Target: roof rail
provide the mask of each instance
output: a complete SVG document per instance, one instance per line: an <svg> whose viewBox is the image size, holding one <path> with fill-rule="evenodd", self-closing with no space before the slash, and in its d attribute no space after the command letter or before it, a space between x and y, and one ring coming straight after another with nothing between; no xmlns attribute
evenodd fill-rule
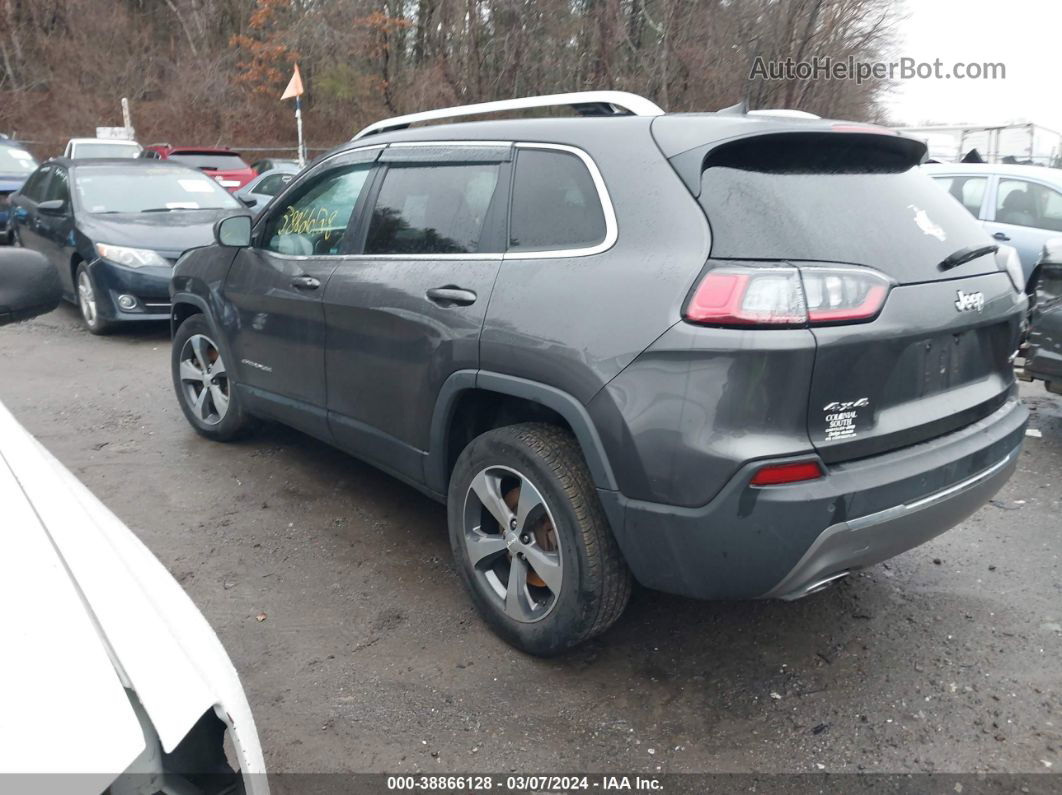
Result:
<svg viewBox="0 0 1062 795"><path fill-rule="evenodd" d="M587 91L537 96L473 104L439 109L394 117L376 122L359 131L352 140L387 131L403 129L415 123L467 116L543 107L572 107L581 115L592 116L625 115L648 116L660 116L665 112L652 101L632 93L619 91Z"/></svg>

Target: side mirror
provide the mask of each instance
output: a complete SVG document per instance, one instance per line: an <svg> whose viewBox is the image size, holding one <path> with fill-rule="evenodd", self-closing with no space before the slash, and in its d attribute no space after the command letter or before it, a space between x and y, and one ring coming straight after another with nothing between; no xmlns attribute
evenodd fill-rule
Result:
<svg viewBox="0 0 1062 795"><path fill-rule="evenodd" d="M2 248L0 252L0 326L34 317L51 311L57 306L61 297L61 287L56 269L43 255L31 250Z"/></svg>
<svg viewBox="0 0 1062 795"><path fill-rule="evenodd" d="M55 199L42 202L40 202L37 206L38 211L42 213L56 215L62 214L65 210L66 206L66 201L59 199Z"/></svg>
<svg viewBox="0 0 1062 795"><path fill-rule="evenodd" d="M239 196L237 197L242 204L248 208L253 207L257 205L257 199L252 198L248 197Z"/></svg>
<svg viewBox="0 0 1062 795"><path fill-rule="evenodd" d="M252 220L249 215L235 215L223 218L216 222L214 228L215 241L221 246L236 247L248 247L251 243L251 232Z"/></svg>

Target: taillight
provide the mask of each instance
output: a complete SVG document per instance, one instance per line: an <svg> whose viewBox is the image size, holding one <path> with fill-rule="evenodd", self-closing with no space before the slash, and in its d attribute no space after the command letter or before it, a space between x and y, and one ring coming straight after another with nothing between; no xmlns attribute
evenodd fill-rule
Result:
<svg viewBox="0 0 1062 795"><path fill-rule="evenodd" d="M809 324L850 323L870 320L877 316L885 301L892 283L883 275L873 270L856 268L801 267L800 271L808 308Z"/></svg>
<svg viewBox="0 0 1062 795"><path fill-rule="evenodd" d="M683 317L690 322L705 325L787 327L863 322L873 319L881 310L892 284L884 275L870 269L823 266L779 267L721 266L712 269L705 275L688 302Z"/></svg>
<svg viewBox="0 0 1062 795"><path fill-rule="evenodd" d="M779 485L818 479L824 475L820 464L814 460L764 466L756 472L751 481L751 485L758 486Z"/></svg>
<svg viewBox="0 0 1062 795"><path fill-rule="evenodd" d="M767 325L786 326L803 325L808 319L798 272L793 268L718 268L708 271L686 306L685 317L690 322L713 325Z"/></svg>

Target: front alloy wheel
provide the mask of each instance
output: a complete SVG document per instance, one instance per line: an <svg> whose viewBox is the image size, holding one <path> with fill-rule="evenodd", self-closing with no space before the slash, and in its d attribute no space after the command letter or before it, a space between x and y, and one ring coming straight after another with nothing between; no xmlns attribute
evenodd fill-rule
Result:
<svg viewBox="0 0 1062 795"><path fill-rule="evenodd" d="M104 334L111 329L111 324L101 317L98 297L92 277L85 263L83 263L78 266L75 277L75 284L79 311L87 329L94 334Z"/></svg>
<svg viewBox="0 0 1062 795"><path fill-rule="evenodd" d="M183 413L195 430L202 435L216 441L232 441L251 428L254 420L243 410L237 383L230 376L217 335L207 318L201 314L193 314L181 323L174 337L171 352L171 370L174 388Z"/></svg>
<svg viewBox="0 0 1062 795"><path fill-rule="evenodd" d="M193 415L205 425L214 426L223 421L229 408L229 383L225 364L215 343L203 334L194 334L185 341L180 354L179 367L181 386L184 398Z"/></svg>

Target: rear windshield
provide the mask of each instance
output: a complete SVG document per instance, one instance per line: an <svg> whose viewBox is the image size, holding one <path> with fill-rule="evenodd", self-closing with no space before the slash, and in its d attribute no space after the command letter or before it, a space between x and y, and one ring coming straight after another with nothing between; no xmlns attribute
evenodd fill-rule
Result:
<svg viewBox="0 0 1062 795"><path fill-rule="evenodd" d="M247 164L237 153L182 152L184 151L170 153L169 159L196 168L214 170L239 170L248 168Z"/></svg>
<svg viewBox="0 0 1062 795"><path fill-rule="evenodd" d="M38 163L29 152L19 148L10 146L0 146L0 174L11 175L19 175L28 174L37 168Z"/></svg>
<svg viewBox="0 0 1062 795"><path fill-rule="evenodd" d="M77 169L75 176L75 190L83 211L96 214L117 213L164 212L186 210L238 208L241 204L212 179L186 169L176 167L114 168L93 167Z"/></svg>
<svg viewBox="0 0 1062 795"><path fill-rule="evenodd" d="M851 157L825 162L815 157L801 165L765 157L760 171L754 162L722 161L717 165L708 164L701 176L701 203L713 231L712 256L717 258L780 259L829 261L869 265L906 281L940 279L936 264L962 247L985 245L990 240L970 214L917 167L907 163L860 161Z"/></svg>
<svg viewBox="0 0 1062 795"><path fill-rule="evenodd" d="M138 157L141 151L138 145L134 143L92 142L80 142L73 145L73 156L80 159L85 158L119 158L123 157L134 158Z"/></svg>

